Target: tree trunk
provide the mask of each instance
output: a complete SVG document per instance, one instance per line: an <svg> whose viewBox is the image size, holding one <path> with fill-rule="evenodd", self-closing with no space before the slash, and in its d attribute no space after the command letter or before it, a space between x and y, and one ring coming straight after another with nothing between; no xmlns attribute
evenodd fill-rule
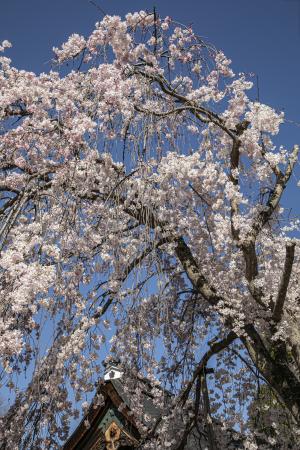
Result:
<svg viewBox="0 0 300 450"><path fill-rule="evenodd" d="M299 378L291 368L289 362L290 358L285 343L275 346L274 344L267 347L259 334L252 325L247 325L245 328L249 338L242 338L243 342L248 352L250 357L258 370L266 380L287 408L291 413L296 423L300 426L300 382Z"/></svg>

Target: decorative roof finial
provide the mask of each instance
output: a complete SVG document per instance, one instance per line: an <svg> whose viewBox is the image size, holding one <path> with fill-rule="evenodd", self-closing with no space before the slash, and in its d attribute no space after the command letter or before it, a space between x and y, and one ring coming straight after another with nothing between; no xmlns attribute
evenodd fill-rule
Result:
<svg viewBox="0 0 300 450"><path fill-rule="evenodd" d="M104 376L104 380L107 381L114 379L118 379L122 377L123 373L122 369L121 371L120 361L119 359L115 359L112 357L108 357L103 363L104 368L105 366Z"/></svg>

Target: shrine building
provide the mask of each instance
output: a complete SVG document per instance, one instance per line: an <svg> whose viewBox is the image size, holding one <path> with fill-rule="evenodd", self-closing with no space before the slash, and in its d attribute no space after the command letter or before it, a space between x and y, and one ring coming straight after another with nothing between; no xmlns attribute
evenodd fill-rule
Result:
<svg viewBox="0 0 300 450"><path fill-rule="evenodd" d="M140 448L141 440L141 434L135 417L130 408L130 400L123 387L122 378L122 373L118 367L114 365L110 365L105 372L104 379L99 385L98 392L103 400L99 405L96 401L92 402L86 414L83 418L78 426L63 446L61 450L132 450ZM207 423L204 420L192 429L180 450L201 450L210 448L209 443L209 432ZM147 386L147 381L144 380L145 388L143 391L143 415L145 414L155 421L161 417L162 411L154 405L153 397ZM226 449L240 449L241 439L236 437L232 431L226 433L222 431L225 435ZM217 434L221 432L219 424L215 426ZM165 395L170 398L170 394L163 390L161 395Z"/></svg>

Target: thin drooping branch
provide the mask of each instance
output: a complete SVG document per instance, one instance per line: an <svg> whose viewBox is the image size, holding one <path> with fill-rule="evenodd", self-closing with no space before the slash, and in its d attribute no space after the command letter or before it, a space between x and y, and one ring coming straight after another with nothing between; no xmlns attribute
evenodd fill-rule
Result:
<svg viewBox="0 0 300 450"><path fill-rule="evenodd" d="M66 341L63 335L64 331L62 327L58 332L54 340L52 347L40 365L37 366L36 370L31 382L28 386L25 392L21 392L16 398L15 402L9 409L2 419L2 424L6 424L6 428L9 429L9 424L14 416L22 405L26 402L29 396L36 394L38 397L41 393L40 389L41 383L45 383L52 373L52 370L49 371L49 366L53 367L58 353L62 345L66 345ZM121 284L126 281L131 272L155 249L170 241L168 237L160 239L158 242L153 242L140 254L130 262L124 272L122 279L118 280ZM105 304L91 316L91 324L96 323L100 318L104 316L113 303L115 296L115 292L111 291L108 291L102 295L105 300L106 298ZM83 320L77 324L69 335L67 340L71 340L74 335L85 325L85 321ZM33 415L40 414L40 410L38 407L38 398L36 398L36 406ZM5 442L1 443L3 450L7 448ZM40 408L44 407L41 403ZM21 435L19 439L23 439Z"/></svg>
<svg viewBox="0 0 300 450"><path fill-rule="evenodd" d="M285 301L292 271L294 261L295 249L296 244L292 242L286 245L286 253L284 266L277 297L274 308L272 317L275 322L279 322L283 316L284 306Z"/></svg>

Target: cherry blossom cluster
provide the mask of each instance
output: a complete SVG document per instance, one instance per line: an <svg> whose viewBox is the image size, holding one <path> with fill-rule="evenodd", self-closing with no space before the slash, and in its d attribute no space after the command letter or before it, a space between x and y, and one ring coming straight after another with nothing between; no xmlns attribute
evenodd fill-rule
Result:
<svg viewBox="0 0 300 450"><path fill-rule="evenodd" d="M13 67L9 57L0 56L0 250L1 303L0 308L0 343L1 383L5 397L9 392L10 400L0 422L0 443L6 448L59 448L69 433L70 422L86 412L103 373L101 362L108 350L120 359L124 372L124 388L132 400L131 408L140 427L144 449L174 449L204 416L215 432L215 439L226 449L243 435L243 448L252 450L283 442L274 425L266 427L265 435L253 425L252 409L264 406L254 402L260 382L273 387L277 400L272 403L272 417L285 417L294 424L286 428L296 436L300 405L292 390L300 389L299 220L289 217L280 201L286 185L294 180L299 148L289 149L277 145L277 136L285 119L283 113L252 99L252 81L242 73L235 75L225 54L206 43L192 30L156 13L141 11L125 16L105 16L87 38L74 33L60 48L54 48L53 70L39 75ZM163 413L158 424L142 411L145 382L155 406ZM203 388L203 375L211 363L216 368L211 380L207 380L210 414ZM9 50L10 42L3 41L0 51ZM63 65L72 59L73 69ZM180 425L174 435L174 422ZM173 392L166 400L166 390Z"/></svg>

